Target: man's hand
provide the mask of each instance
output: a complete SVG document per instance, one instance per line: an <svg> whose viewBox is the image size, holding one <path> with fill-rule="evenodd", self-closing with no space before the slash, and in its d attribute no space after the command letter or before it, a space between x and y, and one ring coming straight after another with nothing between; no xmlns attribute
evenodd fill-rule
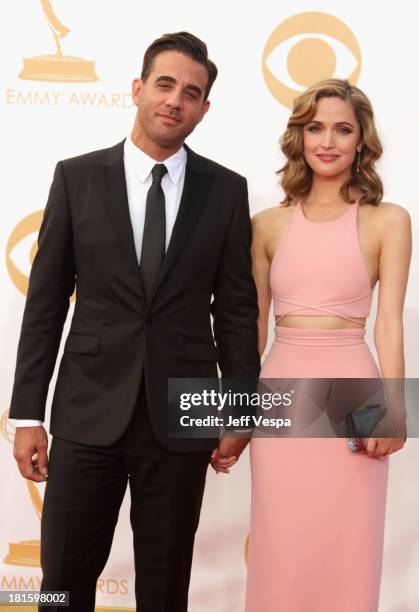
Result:
<svg viewBox="0 0 419 612"><path fill-rule="evenodd" d="M222 472L223 473L229 473L229 468L233 466L237 461L250 439L247 437L238 437L226 436L221 439L219 445L218 449L214 449L211 458L211 464L216 473Z"/></svg>
<svg viewBox="0 0 419 612"><path fill-rule="evenodd" d="M46 431L43 426L35 426L31 427L16 427L14 443L14 457L17 462L20 472L22 476L35 482L43 482L47 480L48 472L47 473L48 459L48 439Z"/></svg>

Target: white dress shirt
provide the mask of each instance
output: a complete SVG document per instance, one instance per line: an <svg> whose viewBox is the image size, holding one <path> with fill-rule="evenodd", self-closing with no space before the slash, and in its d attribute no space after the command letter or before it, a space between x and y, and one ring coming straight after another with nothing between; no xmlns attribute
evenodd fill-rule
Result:
<svg viewBox="0 0 419 612"><path fill-rule="evenodd" d="M186 150L183 146L174 154L165 160L158 162L150 157L135 145L129 136L124 143L124 163L130 218L132 223L135 247L138 263L140 263L144 227L147 192L152 183L151 171L156 163L164 163L168 171L162 178L162 187L165 198L166 230L166 252L169 243L178 211L184 184L187 156ZM39 426L43 424L41 420L27 419L10 419L16 427L33 426Z"/></svg>

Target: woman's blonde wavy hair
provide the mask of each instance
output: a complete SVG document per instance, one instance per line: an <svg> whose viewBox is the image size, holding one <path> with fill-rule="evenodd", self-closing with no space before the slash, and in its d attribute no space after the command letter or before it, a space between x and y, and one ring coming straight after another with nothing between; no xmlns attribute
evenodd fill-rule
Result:
<svg viewBox="0 0 419 612"><path fill-rule="evenodd" d="M292 114L288 122L286 130L280 139L281 149L287 159L285 165L276 172L281 178L280 182L285 193L285 197L281 204L287 206L307 195L310 191L312 183L312 171L304 156L304 127L315 115L317 102L323 97L338 97L351 103L356 117L359 123L363 145L360 155L356 155L352 165L351 177L343 183L340 189L340 198L349 203L353 203L354 199L350 195L351 191L360 192L360 203L366 202L377 205L383 198L383 187L382 182L374 167L375 162L379 159L382 153L382 146L375 127L372 106L366 95L358 88L350 84L347 80L335 79L327 79L313 85L305 92L295 99ZM359 156L359 172L356 170Z"/></svg>

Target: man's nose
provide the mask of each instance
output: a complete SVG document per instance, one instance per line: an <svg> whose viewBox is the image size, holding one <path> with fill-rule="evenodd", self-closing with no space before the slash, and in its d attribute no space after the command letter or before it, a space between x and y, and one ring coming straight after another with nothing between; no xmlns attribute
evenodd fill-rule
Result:
<svg viewBox="0 0 419 612"><path fill-rule="evenodd" d="M177 89L172 89L169 93L169 94L166 100L167 105L173 108L179 109L180 108L182 104L182 100L181 91Z"/></svg>

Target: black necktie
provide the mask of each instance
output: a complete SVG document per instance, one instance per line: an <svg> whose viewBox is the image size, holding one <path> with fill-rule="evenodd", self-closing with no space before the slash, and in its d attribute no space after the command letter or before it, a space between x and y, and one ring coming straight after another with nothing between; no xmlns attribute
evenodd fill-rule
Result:
<svg viewBox="0 0 419 612"><path fill-rule="evenodd" d="M153 286L165 255L166 230L165 211L165 198L161 184L161 180L168 170L164 164L156 164L152 170L152 184L147 192L145 219L140 263L140 267L145 289L147 302L149 302L151 297Z"/></svg>

